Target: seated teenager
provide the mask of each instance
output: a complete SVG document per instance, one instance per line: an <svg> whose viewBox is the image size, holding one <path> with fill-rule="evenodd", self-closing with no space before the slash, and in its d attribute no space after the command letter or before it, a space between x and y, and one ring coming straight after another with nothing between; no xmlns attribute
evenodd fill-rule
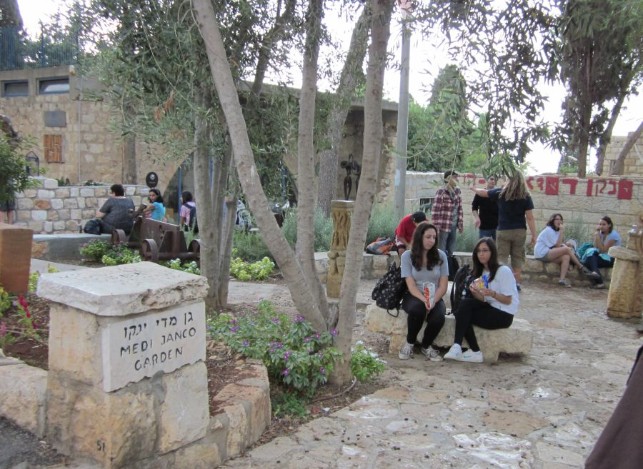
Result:
<svg viewBox="0 0 643 469"><path fill-rule="evenodd" d="M539 261L560 264L560 275L558 284L565 287L571 287L570 282L565 278L571 264L575 265L587 276L593 277L596 275L582 264L576 255L573 247L564 244L564 228L563 217L559 212L551 215L545 228L539 233L534 249L534 255Z"/></svg>
<svg viewBox="0 0 643 469"><path fill-rule="evenodd" d="M613 246L621 246L621 235L614 229L612 219L608 216L603 216L600 220L593 238L593 248L588 249L583 257L583 264L591 271L595 274L591 279L593 283L592 288L599 289L604 289L605 285L602 276L600 272L600 268L611 268L615 260L608 253L609 248Z"/></svg>
<svg viewBox="0 0 643 469"><path fill-rule="evenodd" d="M445 322L446 307L443 298L447 291L448 285L448 264L446 254L438 249L438 232L435 226L427 222L422 222L417 227L413 235L411 249L404 252L401 257L401 276L405 279L408 290L403 297L402 308L407 314L407 336L406 341L399 353L399 358L403 360L411 358L415 342L424 322L427 322L421 344L421 352L428 360L435 361L443 360L438 351L432 347L432 343L438 335Z"/></svg>
<svg viewBox="0 0 643 469"><path fill-rule="evenodd" d="M478 345L473 326L491 330L509 328L518 309L519 301L515 278L510 267L498 264L498 255L496 245L492 238L487 237L479 240L474 248L472 257L473 263L472 275L475 279L469 287L470 297L463 298L455 314L456 323L454 343L444 357L446 359L468 362L483 363L483 355ZM464 352L462 350L463 339L467 339L470 349Z"/></svg>
<svg viewBox="0 0 643 469"><path fill-rule="evenodd" d="M417 225L426 220L426 213L419 211L412 214L407 215L402 218L395 231L396 245L397 252L401 256L406 250L411 248L413 238L413 234Z"/></svg>
<svg viewBox="0 0 643 469"><path fill-rule="evenodd" d="M131 231L133 224L132 214L134 210L134 204L131 199L124 196L124 187L120 184L115 184L110 187L110 197L96 213L96 218L100 220L100 229L101 233L110 233L115 229L122 229L128 235Z"/></svg>
<svg viewBox="0 0 643 469"><path fill-rule="evenodd" d="M166 210L163 201L162 195L158 189L150 189L148 196L150 203L144 210L144 217L159 221L167 221L165 216Z"/></svg>

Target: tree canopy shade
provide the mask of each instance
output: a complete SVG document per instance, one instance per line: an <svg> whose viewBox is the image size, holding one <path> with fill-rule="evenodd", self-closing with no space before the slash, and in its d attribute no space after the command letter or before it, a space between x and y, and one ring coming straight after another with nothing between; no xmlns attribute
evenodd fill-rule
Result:
<svg viewBox="0 0 643 469"><path fill-rule="evenodd" d="M612 132L624 101L630 95L636 92L643 78L643 3L638 0L560 0L561 14L557 21L558 41L551 60L552 66L568 90L564 105L564 121L558 132L558 146L576 159L578 166L578 176L585 177L587 169L587 158L589 147L598 144L596 174L602 174L605 150L611 138Z"/></svg>
<svg viewBox="0 0 643 469"><path fill-rule="evenodd" d="M0 114L0 204L14 199L14 192L19 192L31 186L27 169L26 161L21 152L24 148L23 142L19 138L12 126L10 120L5 116Z"/></svg>

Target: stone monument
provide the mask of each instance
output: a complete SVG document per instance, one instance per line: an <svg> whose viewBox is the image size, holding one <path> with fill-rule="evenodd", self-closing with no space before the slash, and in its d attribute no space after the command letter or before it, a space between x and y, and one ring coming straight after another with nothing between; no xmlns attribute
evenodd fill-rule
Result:
<svg viewBox="0 0 643 469"><path fill-rule="evenodd" d="M328 256L329 261L327 279L327 297L336 299L339 298L342 278L344 271L347 245L351 224L351 220L355 202L347 200L333 200L331 203L331 215L333 222L333 231L330 249Z"/></svg>
<svg viewBox="0 0 643 469"><path fill-rule="evenodd" d="M640 224L633 226L629 233L626 247L616 246L611 247L608 252L615 260L612 272L608 297L607 313L610 317L621 318L640 318L642 310L643 280L643 230ZM643 213L639 220L643 223Z"/></svg>
<svg viewBox="0 0 643 469"><path fill-rule="evenodd" d="M37 294L53 302L50 308L49 365L47 392L46 438L60 451L78 460L87 460L106 468L131 467L169 467L180 459L182 467L214 467L219 462L216 447L200 443L206 434L209 422L207 372L204 360L206 335L204 298L208 287L206 278L166 268L150 262L42 275Z"/></svg>

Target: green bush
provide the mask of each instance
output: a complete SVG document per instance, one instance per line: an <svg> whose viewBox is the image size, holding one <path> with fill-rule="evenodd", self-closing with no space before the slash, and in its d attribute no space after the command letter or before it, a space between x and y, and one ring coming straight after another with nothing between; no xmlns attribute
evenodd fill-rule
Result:
<svg viewBox="0 0 643 469"><path fill-rule="evenodd" d="M340 352L332 346L333 336L329 331L320 333L313 330L311 325L300 316L292 320L285 314L276 312L269 302L263 301L259 304L257 313L247 313L238 317L222 314L208 321L208 329L213 339L221 340L234 350L252 358L261 359L267 368L269 375L289 389L303 396L309 397L315 394L318 387L325 384L334 367L335 362L341 357Z"/></svg>
<svg viewBox="0 0 643 469"><path fill-rule="evenodd" d="M111 250L111 245L105 241L99 240L93 240L88 243L80 247L80 253L83 258L89 261L100 262L103 256L107 254Z"/></svg>
<svg viewBox="0 0 643 469"><path fill-rule="evenodd" d="M0 317L2 317L5 312L11 307L12 303L11 297L10 296L8 292L7 293L1 285L0 288Z"/></svg>
<svg viewBox="0 0 643 469"><path fill-rule="evenodd" d="M265 257L272 259L271 254L264 242L259 232L251 232L235 231L233 234L233 247L236 251L236 256L247 262L254 262L259 261Z"/></svg>
<svg viewBox="0 0 643 469"><path fill-rule="evenodd" d="M171 269L185 272L197 275L201 274L200 270L196 261L193 261L182 263L181 259L177 258L166 262L161 264Z"/></svg>
<svg viewBox="0 0 643 469"><path fill-rule="evenodd" d="M395 236L395 230L399 222L399 221L395 215L395 211L393 206L389 204L380 204L375 206L374 204L368 228L366 242L367 244L380 237L386 238Z"/></svg>
<svg viewBox="0 0 643 469"><path fill-rule="evenodd" d="M320 209L316 209L313 219L314 225L313 231L314 233L314 248L315 252L323 252L329 250L333 231L333 224L331 219L324 216ZM290 245L294 247L297 240L297 209L293 208L286 212L282 229L284 236Z"/></svg>
<svg viewBox="0 0 643 469"><path fill-rule="evenodd" d="M479 231L472 222L465 224L463 233L458 233L456 239L455 251L459 252L463 252L472 253L475 245L479 239Z"/></svg>
<svg viewBox="0 0 643 469"><path fill-rule="evenodd" d="M370 380L381 373L385 370L385 362L374 353L368 350L361 341L356 343L352 350L350 365L352 374L360 382L365 382Z"/></svg>
<svg viewBox="0 0 643 469"><path fill-rule="evenodd" d="M266 280L272 273L274 271L275 265L273 261L267 257L265 257L259 261L252 263L248 263L237 256L237 250L233 248L230 270L231 275L241 281L258 280Z"/></svg>

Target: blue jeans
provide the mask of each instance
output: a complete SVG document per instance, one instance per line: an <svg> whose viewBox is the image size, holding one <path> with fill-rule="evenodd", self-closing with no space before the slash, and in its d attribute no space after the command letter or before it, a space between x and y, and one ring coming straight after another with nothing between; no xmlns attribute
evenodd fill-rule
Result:
<svg viewBox="0 0 643 469"><path fill-rule="evenodd" d="M449 256L453 254L455 246L456 240L457 228L449 232L445 231L439 231L438 248L444 252Z"/></svg>
<svg viewBox="0 0 643 469"><path fill-rule="evenodd" d="M496 238L496 229L486 229L488 230L479 229L479 238L487 237L491 237L495 242Z"/></svg>
<svg viewBox="0 0 643 469"><path fill-rule="evenodd" d="M595 253L587 258L583 263L587 268L593 272L597 272L600 278L597 279L591 278L591 280L595 286L596 285L604 283L603 279L600 272L600 268L610 268L613 266L615 259L611 257L611 261L607 261L600 257L599 253L595 252Z"/></svg>

